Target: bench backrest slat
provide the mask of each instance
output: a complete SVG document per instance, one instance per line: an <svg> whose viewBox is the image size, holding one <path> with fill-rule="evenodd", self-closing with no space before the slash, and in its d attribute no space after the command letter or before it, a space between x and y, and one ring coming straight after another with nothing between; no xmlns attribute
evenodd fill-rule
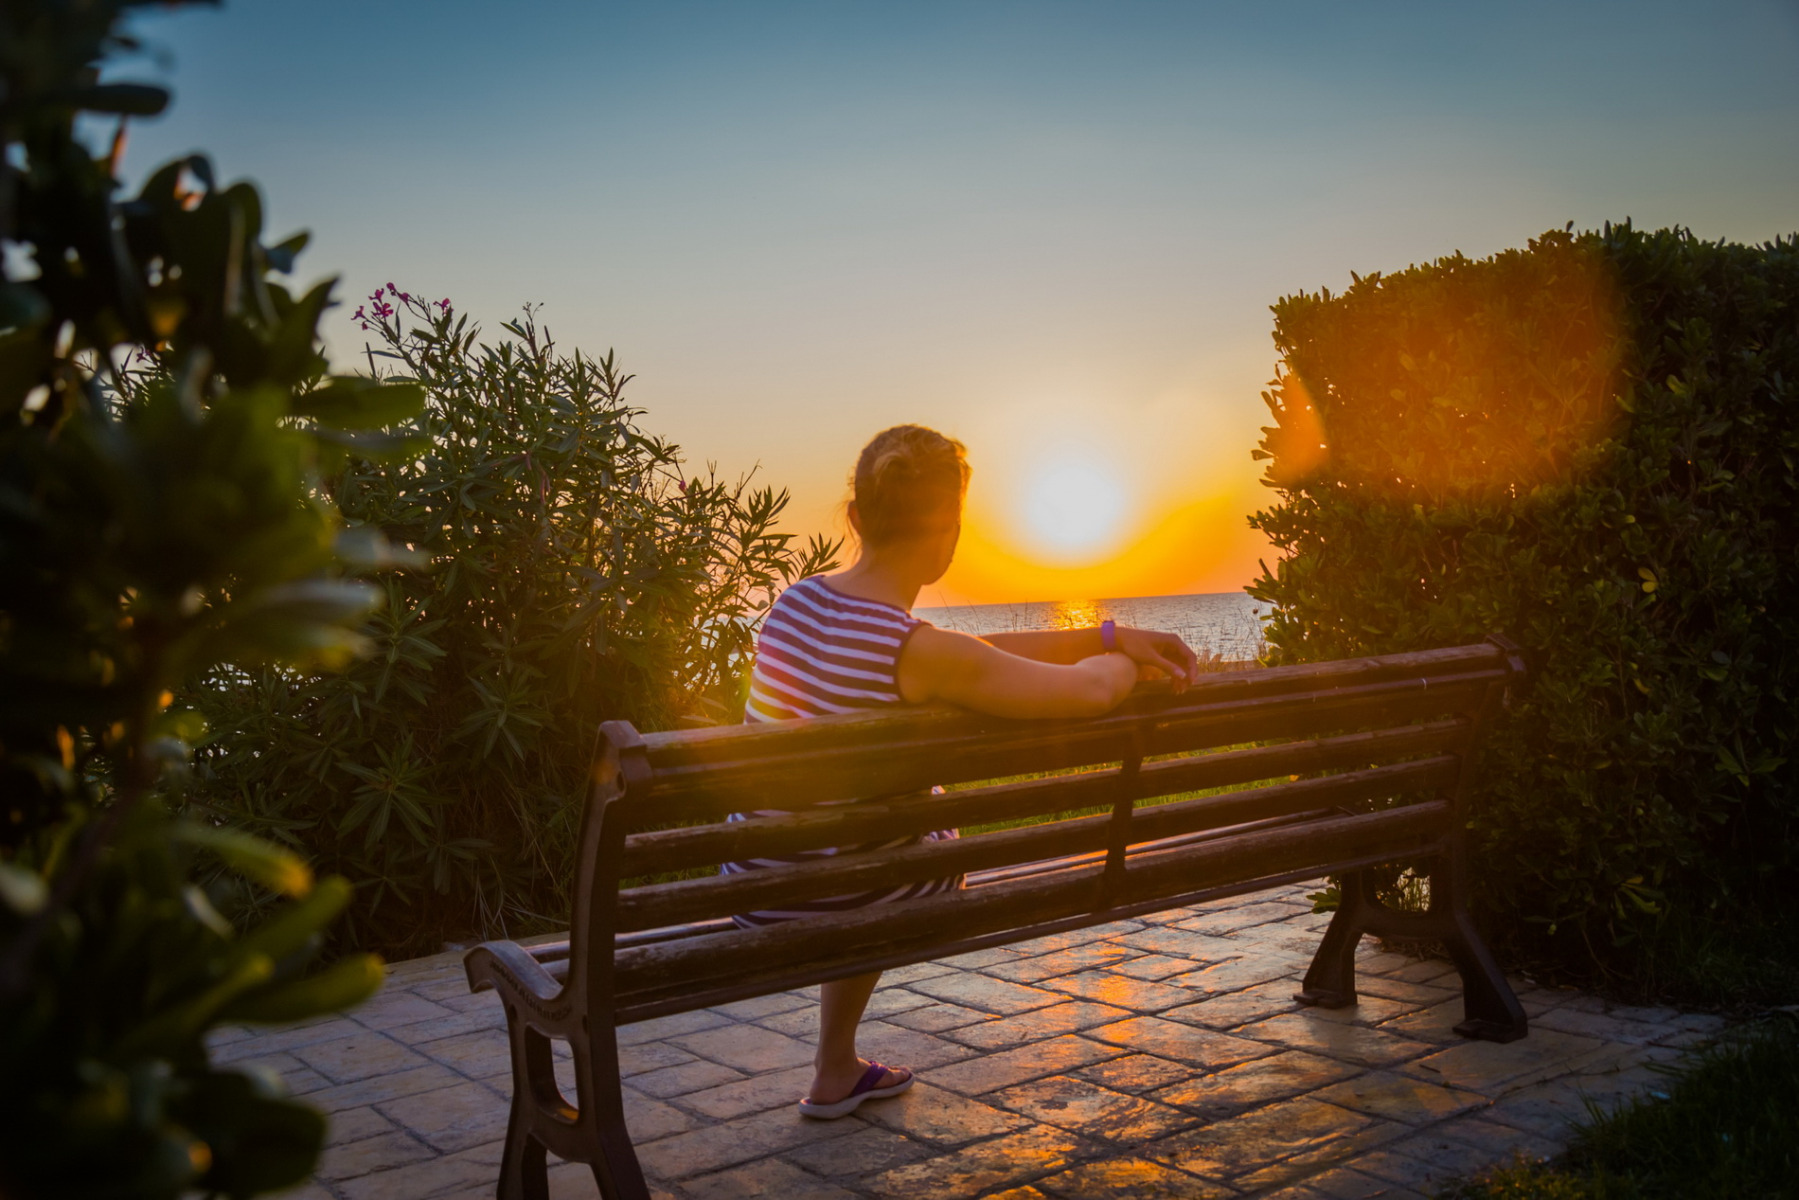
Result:
<svg viewBox="0 0 1799 1200"><path fill-rule="evenodd" d="M684 923L803 901L881 889L1106 848L1113 817L1108 815L1069 819L963 837L951 843L931 843L870 853L844 853L799 864L622 890L618 899L618 930L629 931ZM1410 793L1439 791L1454 784L1459 766L1456 756L1444 756L1142 808L1131 815L1125 845L1278 816L1335 807L1375 795L1396 797Z"/></svg>
<svg viewBox="0 0 1799 1200"><path fill-rule="evenodd" d="M822 847L867 844L960 824L972 826L1112 803L1121 782L1117 767L1074 775L964 789L938 795L926 793L723 823L634 834L627 839L622 875L636 877L754 858L776 858ZM1128 789L1132 800L1252 783L1297 773L1346 769L1414 754L1461 751L1472 729L1472 720L1461 717L1422 724L1146 763Z"/></svg>
<svg viewBox="0 0 1799 1200"><path fill-rule="evenodd" d="M617 818L639 828L684 820L720 819L730 812L772 808L792 810L850 798L909 793L933 786L1117 761L1135 754L1154 755L1273 739L1317 737L1350 728L1397 724L1477 711L1487 688L1507 678L1502 667L1438 677L1386 678L1339 689L1194 702L1184 697L1149 710L1139 702L1131 711L1083 722L1004 722L961 715L959 722L939 722L932 738L882 736L885 714L870 718L867 743L805 748L805 722L788 723L792 746L761 732L743 747L759 749L760 755L654 767L652 787L643 795L627 798Z"/></svg>

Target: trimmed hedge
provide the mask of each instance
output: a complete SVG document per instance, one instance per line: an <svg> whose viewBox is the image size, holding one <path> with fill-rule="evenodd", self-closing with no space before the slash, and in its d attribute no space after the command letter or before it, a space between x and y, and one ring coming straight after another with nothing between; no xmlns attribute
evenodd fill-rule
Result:
<svg viewBox="0 0 1799 1200"><path fill-rule="evenodd" d="M1524 645L1537 674L1503 719L1471 815L1478 901L1513 934L1534 934L1599 955L1642 934L1672 904L1703 912L1760 893L1796 866L1794 774L1799 497L1799 241L1785 238L1759 247L1703 242L1681 229L1643 233L1626 223L1590 233L1555 232L1481 262L1457 255L1394 275L1357 278L1348 292L1290 295L1273 308L1282 369L1264 398L1277 419L1257 452L1281 501L1250 519L1284 555L1249 591L1277 607L1267 637L1280 662L1451 645L1503 631Z"/></svg>

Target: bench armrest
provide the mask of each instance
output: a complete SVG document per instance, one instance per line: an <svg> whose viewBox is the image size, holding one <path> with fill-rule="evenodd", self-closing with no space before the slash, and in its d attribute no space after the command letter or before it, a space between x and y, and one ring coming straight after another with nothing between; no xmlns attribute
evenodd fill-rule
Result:
<svg viewBox="0 0 1799 1200"><path fill-rule="evenodd" d="M469 950L464 957L464 965L471 992L482 992L503 984L513 985L539 1001L552 1001L562 992L562 983L541 964L531 951L511 941L490 941Z"/></svg>

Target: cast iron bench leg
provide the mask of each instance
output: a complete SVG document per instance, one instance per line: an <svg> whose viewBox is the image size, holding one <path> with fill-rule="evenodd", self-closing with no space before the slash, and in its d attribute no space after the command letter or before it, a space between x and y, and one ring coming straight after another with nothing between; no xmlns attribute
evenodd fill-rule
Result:
<svg viewBox="0 0 1799 1200"><path fill-rule="evenodd" d="M1340 884L1340 902L1295 999L1306 1005L1333 1009L1355 1005L1355 950L1363 934L1370 933L1429 938L1443 942L1462 980L1465 1019L1454 1028L1460 1036L1506 1043L1526 1036L1527 1016L1479 934L1464 906L1457 902L1455 888L1445 865L1432 872L1432 909L1425 913L1401 913L1388 909L1375 898L1369 873L1358 871L1346 875Z"/></svg>
<svg viewBox="0 0 1799 1200"><path fill-rule="evenodd" d="M549 1040L526 1025L509 1004L507 1013L513 1064L513 1090L507 1137L502 1159L498 1190L498 1200L549 1200L545 1146L531 1133L540 1109L547 1103L561 1104L561 1097L554 1078L554 1065Z"/></svg>

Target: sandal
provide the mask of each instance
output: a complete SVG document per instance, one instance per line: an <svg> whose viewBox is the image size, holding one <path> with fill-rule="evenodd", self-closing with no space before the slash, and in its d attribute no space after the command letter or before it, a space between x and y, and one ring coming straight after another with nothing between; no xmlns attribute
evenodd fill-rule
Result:
<svg viewBox="0 0 1799 1200"><path fill-rule="evenodd" d="M876 1083L890 1071L880 1063L871 1061L866 1071L847 1096L839 1101L827 1104L816 1103L808 1098L798 1102L801 1115L818 1119L836 1119L848 1115L857 1109L863 1101L890 1097L900 1094L912 1086L915 1079L909 1070L901 1068L904 1076L900 1081L885 1087L875 1087Z"/></svg>

